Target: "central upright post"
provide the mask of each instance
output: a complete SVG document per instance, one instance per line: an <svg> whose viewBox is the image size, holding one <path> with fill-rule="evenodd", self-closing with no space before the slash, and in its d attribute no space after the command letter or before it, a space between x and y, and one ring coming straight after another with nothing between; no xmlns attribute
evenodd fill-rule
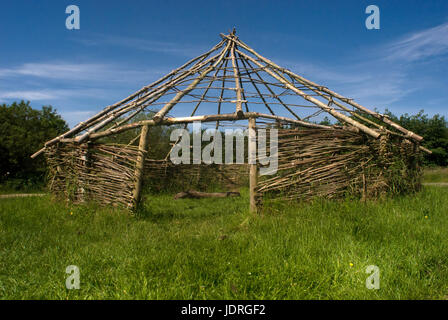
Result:
<svg viewBox="0 0 448 320"><path fill-rule="evenodd" d="M257 178L257 168L256 161L257 155L256 128L256 118L253 117L249 118L249 123L248 127L249 131L248 140L248 161L250 169L249 176L249 181L250 203L250 212L255 213L257 212L256 194Z"/></svg>
<svg viewBox="0 0 448 320"><path fill-rule="evenodd" d="M236 93L236 113L239 117L243 117L244 114L242 110L242 88L239 79L240 77L237 65L235 53L235 43L236 42L232 41L231 46L231 52L230 50L231 56L232 65L234 76L235 87Z"/></svg>
<svg viewBox="0 0 448 320"><path fill-rule="evenodd" d="M149 126L147 125L142 126L139 144L139 148L136 163L134 177L135 175L135 182L132 200L131 205L130 203L131 210L135 210L138 206L140 201L143 177L145 159L148 151L149 140L148 136L149 130Z"/></svg>

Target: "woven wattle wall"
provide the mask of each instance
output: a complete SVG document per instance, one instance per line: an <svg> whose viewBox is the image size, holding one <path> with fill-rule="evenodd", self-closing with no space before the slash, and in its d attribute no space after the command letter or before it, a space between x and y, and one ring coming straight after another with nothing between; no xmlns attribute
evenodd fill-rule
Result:
<svg viewBox="0 0 448 320"><path fill-rule="evenodd" d="M98 144L58 144L46 149L46 159L48 167L48 187L51 193L73 203L80 203L88 201L92 201L102 204L128 207L132 200L132 193L135 183L135 167L138 151L136 147L120 145ZM248 165L229 165L188 165L184 164L175 165L168 160L160 160L146 159L144 171L144 189L153 192L194 189L199 190L206 190L211 186L220 186L224 189L229 190L238 189L238 187L247 183L248 175Z"/></svg>
<svg viewBox="0 0 448 320"><path fill-rule="evenodd" d="M249 168L247 164L214 164L210 165L204 164L183 164L175 165L169 160L159 160L147 159L145 163L144 185L152 191L156 192L161 191L184 191L192 189L202 191L206 191L213 187L228 191L236 190L243 185L247 185L248 181Z"/></svg>
<svg viewBox="0 0 448 320"><path fill-rule="evenodd" d="M135 163L137 155L137 149L132 147L127 147L119 145L89 144L75 145L77 144L61 144L50 147L46 151L46 159L49 171L48 174L48 186L51 193L64 198L73 203L80 203L88 201L92 201L106 205L118 205L127 207L132 199L132 192L134 184L134 177Z"/></svg>
<svg viewBox="0 0 448 320"><path fill-rule="evenodd" d="M421 169L420 164L421 155L418 150L418 145L399 137L383 136L377 140L361 134L339 129L278 129L278 171L272 176L259 176L256 192L259 205L264 199L283 200L308 200L315 197L340 198L348 195L371 198L390 193L414 192L420 188ZM67 143L52 146L46 149L46 158L49 170L48 177L49 190L54 194L74 203L93 201L101 204L128 207L132 200L135 183L135 169L138 152L136 147L120 145L102 144L79 144ZM221 165L174 165L168 160L160 160L146 159L144 169L144 187L151 192L197 189L203 191L219 186L224 189L233 191L248 183L249 165ZM268 142L267 154L270 154Z"/></svg>
<svg viewBox="0 0 448 320"><path fill-rule="evenodd" d="M264 198L283 200L309 200L315 197L334 198L339 198L349 195L364 197L376 197L389 192L411 192L420 189L420 172L418 147L402 138L385 136L380 139L374 139L361 134L343 130L311 129L292 130L284 129L278 129L278 171L274 176L260 176L256 189L259 202Z"/></svg>

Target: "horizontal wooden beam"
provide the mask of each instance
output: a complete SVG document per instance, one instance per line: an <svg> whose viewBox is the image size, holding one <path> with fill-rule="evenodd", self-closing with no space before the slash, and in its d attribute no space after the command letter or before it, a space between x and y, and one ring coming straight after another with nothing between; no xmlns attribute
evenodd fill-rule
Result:
<svg viewBox="0 0 448 320"><path fill-rule="evenodd" d="M167 125L184 124L196 122L234 121L252 118L250 117L259 118L263 118L276 120L286 122L308 128L327 129L333 129L336 127L322 125L311 123L301 120L292 119L273 115L254 112L245 112L241 115L234 113L207 115L193 116L187 117L165 118L158 122L151 120L145 120L122 126L91 134L90 139L94 140L126 131L138 128L145 125L151 126L162 125Z"/></svg>

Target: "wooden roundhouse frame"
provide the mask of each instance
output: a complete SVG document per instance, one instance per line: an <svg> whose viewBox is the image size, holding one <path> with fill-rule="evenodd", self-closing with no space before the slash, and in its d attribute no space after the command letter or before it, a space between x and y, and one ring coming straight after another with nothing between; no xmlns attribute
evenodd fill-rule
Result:
<svg viewBox="0 0 448 320"><path fill-rule="evenodd" d="M248 127L254 129L256 118L291 124L301 128L346 130L363 134L375 139L385 135L397 136L414 144L418 150L429 151L419 145L423 138L392 121L386 116L371 110L323 86L319 85L276 64L258 53L238 38L234 30L227 35L221 34L222 40L209 51L187 62L158 80L146 86L124 99L105 108L100 112L61 135L45 143L44 147L32 155L32 159L43 153L48 149L59 144L79 144L93 142L101 138L121 133L132 129L141 128L139 147L135 167L135 183L130 206L136 208L140 198L145 159L148 149L148 129L152 126L179 124L187 125L196 121L205 122L215 122L217 127L224 121L248 120ZM252 164L250 168L250 207L253 212L257 210L256 200L257 166ZM323 125L308 121L320 113L327 113L338 120L338 125ZM187 102L195 106L188 116L167 116L175 107ZM131 122L138 114L158 105L162 106L154 114L152 119ZM217 105L217 113L197 115L197 110L201 103ZM297 109L314 107L314 113L305 117L298 115ZM222 113L223 107L227 103L236 105L233 112ZM295 101L299 99L311 105L299 105ZM213 91L219 93L213 96L209 93ZM161 104L162 98L169 99ZM259 112L260 107L267 111ZM280 112L273 111L280 107ZM203 94L193 94L199 91ZM187 101L188 97L194 100Z"/></svg>

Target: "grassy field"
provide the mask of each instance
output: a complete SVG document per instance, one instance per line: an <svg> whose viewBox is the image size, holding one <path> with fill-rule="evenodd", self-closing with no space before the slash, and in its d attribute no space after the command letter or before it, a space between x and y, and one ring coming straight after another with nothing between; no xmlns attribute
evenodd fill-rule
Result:
<svg viewBox="0 0 448 320"><path fill-rule="evenodd" d="M100 209L92 205L81 207L68 207L47 198L0 199L0 298L5 299L446 299L448 295L448 243L446 239L448 227L448 187L425 187L420 194L364 203L353 201L319 201L305 205L272 205L256 218L248 213L248 193L244 190L241 198L190 200L172 200L172 195L161 195L147 199L145 208L137 218L116 210ZM66 269L67 265L77 265L80 269L81 288L76 290L65 289ZM380 270L380 290L368 290L365 285L367 265L377 265Z"/></svg>

